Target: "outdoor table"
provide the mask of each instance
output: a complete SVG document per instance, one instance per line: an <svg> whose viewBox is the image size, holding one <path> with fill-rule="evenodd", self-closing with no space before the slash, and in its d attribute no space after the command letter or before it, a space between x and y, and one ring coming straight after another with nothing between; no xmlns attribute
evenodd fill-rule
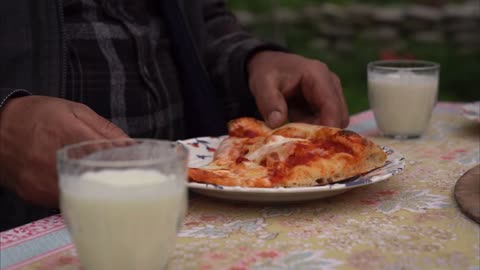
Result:
<svg viewBox="0 0 480 270"><path fill-rule="evenodd" d="M250 204L218 200L191 193L188 212L177 241L175 253L169 264L169 269L366 269L480 269L480 226L461 213L452 193L457 179L470 169L480 163L480 122L463 117L461 111L462 103L439 102L436 106L428 132L419 139L403 140L386 139L378 135L372 112L368 111L352 116L349 128L369 137L378 144L387 146L402 154L406 159L406 167L402 173L381 182L353 189L343 194L319 200L297 203L280 204L276 203ZM0 268L37 270L46 269L81 269L68 233L60 214L0 233Z"/></svg>

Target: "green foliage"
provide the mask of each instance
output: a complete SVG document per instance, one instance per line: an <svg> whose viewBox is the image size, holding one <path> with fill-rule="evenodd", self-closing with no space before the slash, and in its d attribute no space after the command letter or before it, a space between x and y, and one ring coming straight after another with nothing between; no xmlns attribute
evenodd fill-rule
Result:
<svg viewBox="0 0 480 270"><path fill-rule="evenodd" d="M345 4L358 3L373 4L390 5L418 3L436 4L449 3L458 3L465 2L465 0L399 0L364 0L360 1L352 0L335 0L333 1L315 0L251 0L230 0L229 3L232 8L237 9L246 9L251 10L257 12L261 12L266 11L271 9L272 5L295 8L300 8L306 5L311 3L316 4L321 4L327 2L343 5Z"/></svg>
<svg viewBox="0 0 480 270"><path fill-rule="evenodd" d="M465 50L454 44L447 43L437 44L428 44L416 43L409 40L403 40L403 45L399 46L359 39L353 41L353 52L339 52L330 47L321 49L310 46L310 41L317 37L317 33L310 24L282 26L280 30L284 36L287 47L293 52L325 62L341 79L350 112L354 113L369 109L366 82L366 67L368 62L379 59L381 52L387 49L394 49L399 55L406 54L412 55L417 59L421 59L440 62L441 68L439 99L453 101L471 101L480 99L480 93L479 89L480 83L480 48ZM235 8L247 9L265 16L269 16L272 5L289 7L293 9L299 9L309 2L326 2L311 0L291 0L251 1L231 0L230 4ZM270 39L274 37L274 26L269 22L255 25L251 31L263 38ZM399 3L420 2L407 0L401 1L379 1L371 0L361 2L380 3ZM350 3L355 1L343 0L332 2L339 3ZM448 1L452 3L461 1Z"/></svg>

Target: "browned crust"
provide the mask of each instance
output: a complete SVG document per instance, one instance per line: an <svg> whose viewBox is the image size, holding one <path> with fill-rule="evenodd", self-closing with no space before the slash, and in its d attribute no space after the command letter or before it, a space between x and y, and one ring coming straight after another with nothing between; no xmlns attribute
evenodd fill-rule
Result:
<svg viewBox="0 0 480 270"><path fill-rule="evenodd" d="M212 162L204 168L189 168L189 178L193 181L228 186L259 187L271 187L280 186L289 187L322 185L340 181L372 170L383 165L386 159L386 153L372 142L354 132L330 127L318 126L300 123L291 123L274 130L269 129L263 122L250 118L239 118L230 122L229 131L230 137L224 140L219 147ZM287 142L266 153L264 157L256 162L246 159L245 155L258 149L263 146L265 141L270 139L272 135L276 135L291 138L307 139L306 143L302 141Z"/></svg>

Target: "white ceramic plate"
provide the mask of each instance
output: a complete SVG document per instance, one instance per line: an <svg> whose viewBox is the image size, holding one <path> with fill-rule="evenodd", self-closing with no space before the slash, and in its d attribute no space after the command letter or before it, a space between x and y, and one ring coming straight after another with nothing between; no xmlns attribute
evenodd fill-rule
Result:
<svg viewBox="0 0 480 270"><path fill-rule="evenodd" d="M405 165L405 160L400 154L391 149L384 147L384 150L387 154L387 160L385 165L366 174L336 183L321 186L286 188L251 188L223 186L192 182L188 184L189 188L193 191L204 195L217 198L237 201L258 202L285 202L304 201L323 198L333 196L361 186L373 184L382 181L402 172ZM214 152L224 137L202 137L182 141L178 141L190 149L189 167L201 167L206 165L212 160Z"/></svg>
<svg viewBox="0 0 480 270"><path fill-rule="evenodd" d="M476 102L467 104L463 106L462 107L462 114L465 118L476 121L480 122L480 101L478 101Z"/></svg>

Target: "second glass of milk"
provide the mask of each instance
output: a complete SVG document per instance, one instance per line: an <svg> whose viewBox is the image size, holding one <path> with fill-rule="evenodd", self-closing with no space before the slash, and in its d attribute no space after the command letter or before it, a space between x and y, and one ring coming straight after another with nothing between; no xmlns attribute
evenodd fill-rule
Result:
<svg viewBox="0 0 480 270"><path fill-rule="evenodd" d="M368 64L368 93L370 105L373 111L378 128L385 136L400 139L416 138L420 136L424 133L428 126L434 106L437 100L440 65L434 62L415 60L394 60L390 61L376 61Z"/></svg>
<svg viewBox="0 0 480 270"><path fill-rule="evenodd" d="M176 143L168 141L127 139L120 140L93 141L68 146L58 151L57 158L61 197L61 210L75 246L83 269L90 270L130 270L134 269L151 270L164 269L174 249L177 232L180 228L186 211L187 201L186 178L188 153L184 147Z"/></svg>

